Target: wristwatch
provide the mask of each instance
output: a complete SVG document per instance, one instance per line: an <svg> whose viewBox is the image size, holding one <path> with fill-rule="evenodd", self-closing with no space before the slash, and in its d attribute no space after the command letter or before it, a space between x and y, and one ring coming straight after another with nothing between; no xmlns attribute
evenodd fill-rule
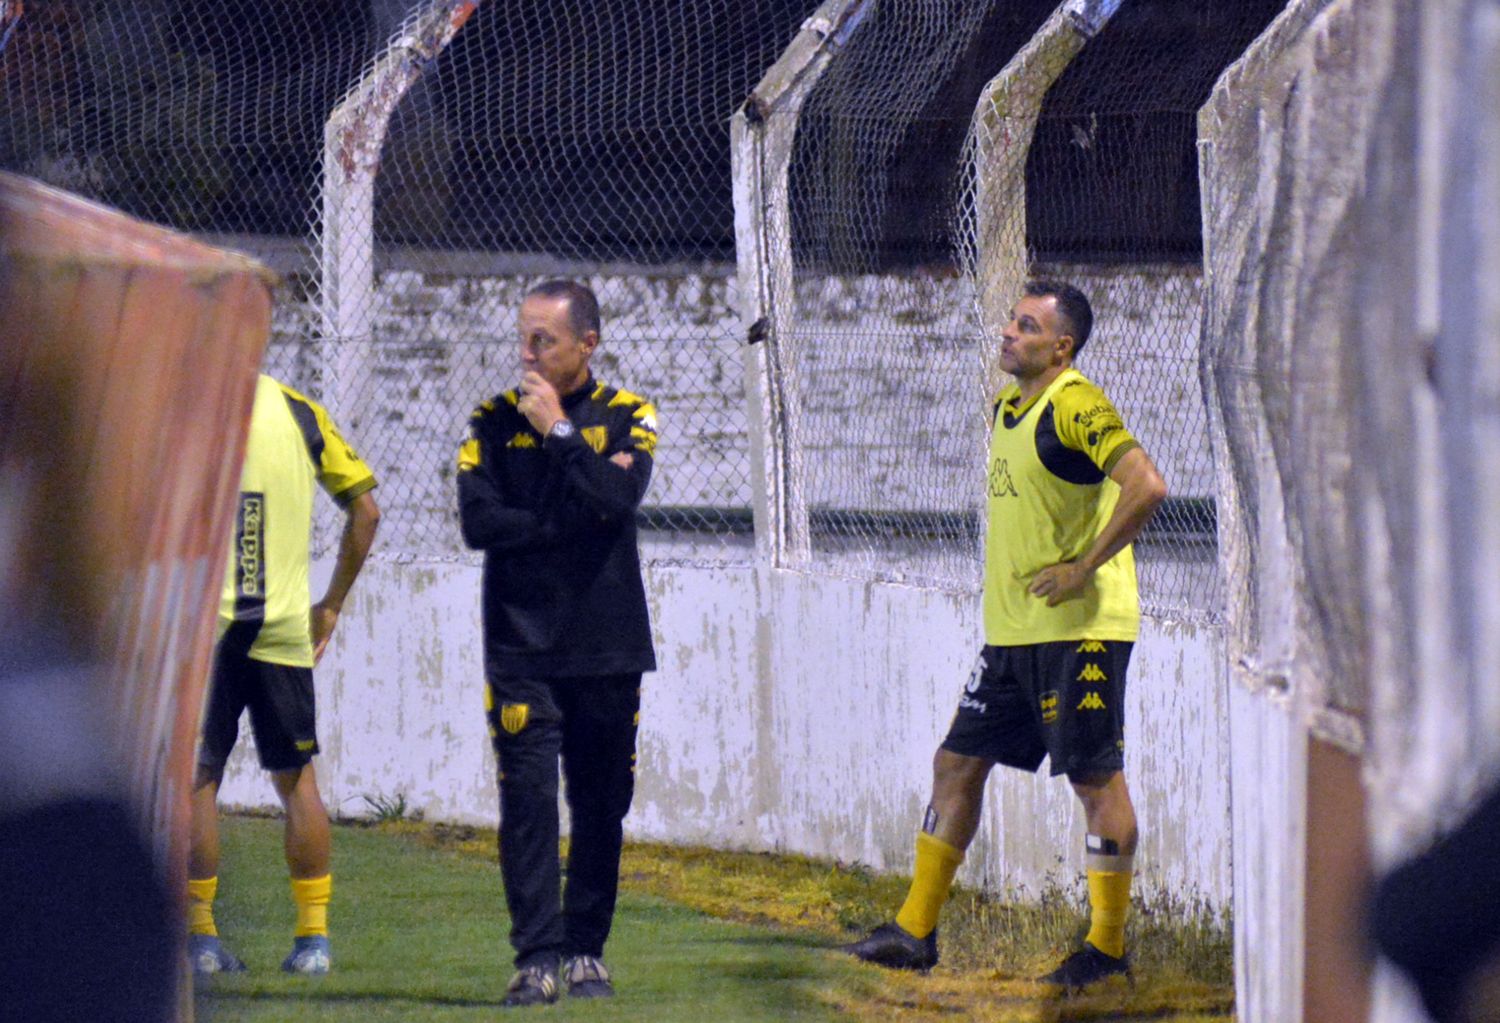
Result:
<svg viewBox="0 0 1500 1023"><path fill-rule="evenodd" d="M566 439L571 437L576 433L575 428L571 421L565 418L556 421L551 427L546 435L546 439Z"/></svg>

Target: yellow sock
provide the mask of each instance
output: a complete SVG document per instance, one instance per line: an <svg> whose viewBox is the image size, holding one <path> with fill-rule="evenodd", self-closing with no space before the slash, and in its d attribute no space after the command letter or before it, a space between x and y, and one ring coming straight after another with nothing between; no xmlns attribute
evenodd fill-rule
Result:
<svg viewBox="0 0 1500 1023"><path fill-rule="evenodd" d="M188 879L188 933L217 937L217 931L213 916L213 902L215 898L218 881L217 876L206 879Z"/></svg>
<svg viewBox="0 0 1500 1023"><path fill-rule="evenodd" d="M956 871L963 859L963 852L923 831L917 837L913 880L905 901L896 918L897 924L917 938L924 938L935 929L941 908L947 899Z"/></svg>
<svg viewBox="0 0 1500 1023"><path fill-rule="evenodd" d="M1125 952L1125 925L1129 907L1129 896L1132 871L1104 871L1089 869L1087 875L1091 913L1091 925L1086 941L1102 952L1117 959Z"/></svg>
<svg viewBox="0 0 1500 1023"><path fill-rule="evenodd" d="M331 875L325 875L319 878L291 880L292 896L297 908L297 918L294 937L323 936L328 935L327 910L331 895Z"/></svg>

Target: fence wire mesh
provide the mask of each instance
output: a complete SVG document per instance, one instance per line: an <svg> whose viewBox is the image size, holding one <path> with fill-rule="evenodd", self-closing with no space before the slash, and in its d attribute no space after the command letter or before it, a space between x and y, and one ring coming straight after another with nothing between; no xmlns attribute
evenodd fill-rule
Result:
<svg viewBox="0 0 1500 1023"><path fill-rule="evenodd" d="M789 237L771 239L771 247L791 263L794 308L780 344L792 484L800 489L799 513L808 516L807 545L792 554L793 563L817 570L864 573L932 585L977 586L977 527L983 476L983 397L978 384L979 358L965 282L954 273L944 243L943 209L961 136L938 100L969 52L996 4L870 3L850 41L822 74L801 112L789 163ZM912 160L947 162L948 169L936 175Z"/></svg>
<svg viewBox="0 0 1500 1023"><path fill-rule="evenodd" d="M795 309L780 352L790 394L787 416L792 480L803 490L810 540L788 560L811 570L890 578L958 588L977 588L987 402L1000 381L992 369L1003 314L1028 276L1059 276L1081 285L1096 305L1096 328L1079 366L1110 393L1167 478L1174 496L1137 547L1144 609L1155 615L1209 619L1219 616L1212 470L1198 371L1201 233L1196 176L1194 116L1218 74L1273 17L1281 3L1206 3L1190 14L1155 3L1128 5L1080 52L1026 55L1057 5L1010 0L968 5L871 0L856 31L813 88L800 118L790 171L790 238L776 239L795 279ZM1019 74L1011 82L997 77L1014 57Z"/></svg>
<svg viewBox="0 0 1500 1023"><path fill-rule="evenodd" d="M549 275L580 276L600 292L605 328L597 375L656 400L663 429L656 476L647 498L648 557L718 562L749 557L750 493L739 319L735 306L728 118L814 5L806 0L743 5L727 0L640 0L585 7L526 0L482 2L436 59L419 51L425 24L462 12L464 4L414 0L141 0L128 4L30 4L0 59L0 165L260 256L284 274L266 369L328 404L381 479L383 556L420 559L460 557L450 478L454 450L472 406L515 382L514 312L525 287ZM324 166L325 125L342 100L391 64L392 40L411 83L383 133L355 117L332 129L334 167ZM326 520L318 533L324 550L336 536ZM372 245L357 238L363 216Z"/></svg>
<svg viewBox="0 0 1500 1023"><path fill-rule="evenodd" d="M650 556L712 562L749 558L750 487L729 183L728 118L815 6L808 0L759 4L639 0L584 9L532 0L483 2L435 60L417 46L424 17L466 6L442 1L141 0L132 4L31 4L1 58L0 164L264 257L285 275L266 368L328 403L382 477L383 553L407 559L459 556L451 493L451 451L470 407L514 381L513 313L525 286L553 273L585 277L600 291L606 322L599 376L656 399L665 431L649 502ZM868 16L808 98L791 153L788 251L796 306L785 342L788 453L812 542L797 564L960 587L976 586L989 328L974 140L967 135L983 88L1053 13L1051 0L999 0L967 5L867 0ZM1216 74L1281 4L1212 2L1190 15L1164 0L1143 0L1125 8L1047 92L1032 140L982 171L1020 175L1026 215L1003 244L1090 287L1103 314L1083 366L1111 390L1179 496L1141 546L1146 605L1165 614L1216 609L1207 456L1195 375L1199 244L1192 116ZM322 158L330 113L380 66L391 39L403 40L412 83L382 134L332 131L334 167ZM361 249L349 202L365 203L369 244Z"/></svg>

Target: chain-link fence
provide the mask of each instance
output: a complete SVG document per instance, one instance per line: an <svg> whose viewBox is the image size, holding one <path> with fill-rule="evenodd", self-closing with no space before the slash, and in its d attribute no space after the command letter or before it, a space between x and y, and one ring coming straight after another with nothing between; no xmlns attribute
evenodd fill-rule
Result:
<svg viewBox="0 0 1500 1023"><path fill-rule="evenodd" d="M254 252L284 273L268 369L328 404L382 477L383 554L403 558L459 557L450 475L454 444L473 405L515 381L514 314L521 293L544 275L579 275L599 290L606 322L598 375L656 400L664 429L656 478L647 499L648 557L717 562L750 557L750 451L727 122L815 5L639 0L584 9L537 1L305 0L144 0L131 4L31 5L1 59L0 164L105 200L136 214ZM783 564L966 588L977 586L988 358L996 331L982 311L1000 279L980 265L994 249L1027 273L1043 261L1089 288L1101 316L1082 367L1108 389L1165 472L1175 496L1140 545L1145 603L1164 614L1216 608L1206 447L1195 375L1199 240L1191 117L1215 75L1281 4L1211 3L1190 16L1158 0L1129 5L1069 64L1029 71L1031 109L981 110L999 97L990 81L1053 14L1053 0L998 0L968 5L864 0L858 23L809 94L787 151L787 199L774 243L791 281L775 340L781 404L767 430L782 431L795 538ZM1007 180L1019 182L1002 217L987 223ZM1024 141L1008 133L1017 116L1034 120Z"/></svg>
<svg viewBox="0 0 1500 1023"><path fill-rule="evenodd" d="M257 255L283 273L267 370L328 404L381 479L382 555L403 558L460 557L451 480L454 450L472 406L517 380L514 314L524 288L548 275L580 276L598 290L605 318L597 376L655 400L663 429L656 474L643 514L650 556L713 562L749 557L750 502L740 326L734 292L728 118L813 5L802 0L743 5L727 0L647 0L580 7L530 0L494 0L476 5L440 0L142 0L128 4L30 4L1 60L0 165Z"/></svg>
<svg viewBox="0 0 1500 1023"><path fill-rule="evenodd" d="M835 572L867 572L928 585L978 586L977 539L983 476L983 399L968 283L953 272L944 219L961 132L953 132L944 95L973 52L995 4L865 3L858 28L818 80L802 110L789 163L789 237L774 240L791 264L793 310L782 342L789 446L808 524L806 545L791 554L792 562ZM914 159L947 166L941 173L911 166Z"/></svg>
<svg viewBox="0 0 1500 1023"><path fill-rule="evenodd" d="M1201 293L1194 115L1217 74L1274 15L1280 3L1208 4L1189 17L1150 2L1130 6L1084 30L1082 19L1119 4L1057 4L1006 0L967 5L853 0L841 8L845 34L802 103L790 152L785 216L767 215L767 245L791 286L775 343L786 436L787 506L805 525L791 531L781 561L793 567L957 588L977 588L988 400L1000 383L993 360L1004 313L1028 276L1060 276L1080 284L1096 305L1096 328L1079 366L1110 394L1167 479L1174 495L1138 544L1143 604L1156 615L1211 618L1219 614L1210 452L1197 369Z"/></svg>

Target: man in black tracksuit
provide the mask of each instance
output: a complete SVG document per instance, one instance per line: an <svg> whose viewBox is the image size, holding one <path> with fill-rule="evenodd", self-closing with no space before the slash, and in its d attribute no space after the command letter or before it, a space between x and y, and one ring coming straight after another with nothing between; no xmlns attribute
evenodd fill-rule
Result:
<svg viewBox="0 0 1500 1023"><path fill-rule="evenodd" d="M570 996L608 996L614 991L601 958L615 907L623 818L631 804L641 675L656 668L633 519L650 477L656 438L655 410L645 399L593 380L588 363L599 341L598 301L587 286L559 279L529 291L519 311L522 384L478 406L458 457L459 512L465 544L485 552L483 600L487 714L499 764L501 865L517 969L504 1002L510 1006L550 1003L559 996L559 961ZM572 825L566 888L559 903L558 759L561 755Z"/></svg>

